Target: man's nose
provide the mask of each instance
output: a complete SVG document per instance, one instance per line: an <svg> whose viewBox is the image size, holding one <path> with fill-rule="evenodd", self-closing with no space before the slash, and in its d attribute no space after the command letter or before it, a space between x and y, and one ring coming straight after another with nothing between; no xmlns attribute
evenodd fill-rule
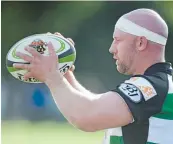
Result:
<svg viewBox="0 0 173 144"><path fill-rule="evenodd" d="M109 52L112 53L113 53L113 45L112 43L109 49Z"/></svg>
<svg viewBox="0 0 173 144"><path fill-rule="evenodd" d="M109 52L112 53L116 54L117 52L117 48L114 44L114 47L112 43L109 49Z"/></svg>

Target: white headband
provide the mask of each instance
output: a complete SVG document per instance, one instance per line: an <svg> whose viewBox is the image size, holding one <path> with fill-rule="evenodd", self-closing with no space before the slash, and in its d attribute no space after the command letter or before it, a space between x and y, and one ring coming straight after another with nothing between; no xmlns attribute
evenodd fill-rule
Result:
<svg viewBox="0 0 173 144"><path fill-rule="evenodd" d="M145 28L138 25L134 23L129 20L125 19L126 18L121 17L117 22L115 26L115 30L117 28L122 31L133 35L140 36L144 36L149 40L162 45L166 45L167 40L168 39L164 37Z"/></svg>

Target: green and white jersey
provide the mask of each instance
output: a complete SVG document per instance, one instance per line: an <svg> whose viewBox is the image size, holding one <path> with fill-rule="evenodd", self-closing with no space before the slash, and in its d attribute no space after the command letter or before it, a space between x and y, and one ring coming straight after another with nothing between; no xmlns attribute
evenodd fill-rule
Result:
<svg viewBox="0 0 173 144"><path fill-rule="evenodd" d="M118 86L114 91L118 93L124 100L127 104L132 114L134 119L132 123L128 125L122 127L109 129L105 132L105 136L102 144L173 144L173 87L172 68L170 63L158 63L148 68L143 75L136 75L132 77L128 80Z"/></svg>

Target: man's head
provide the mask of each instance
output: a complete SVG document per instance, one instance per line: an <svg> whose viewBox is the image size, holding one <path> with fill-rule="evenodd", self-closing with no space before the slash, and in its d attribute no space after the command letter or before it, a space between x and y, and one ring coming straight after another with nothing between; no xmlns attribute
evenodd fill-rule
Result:
<svg viewBox="0 0 173 144"><path fill-rule="evenodd" d="M132 74L141 73L142 71L141 66L142 64L144 68L145 67L149 66L154 63L161 61L163 61L164 57L164 50L166 43L166 42L168 35L168 28L166 24L162 18L154 11L149 9L139 9L132 11L122 16L117 22L113 35L113 41L111 46L109 50L114 56L114 59L116 59L117 68L120 73L127 74Z"/></svg>

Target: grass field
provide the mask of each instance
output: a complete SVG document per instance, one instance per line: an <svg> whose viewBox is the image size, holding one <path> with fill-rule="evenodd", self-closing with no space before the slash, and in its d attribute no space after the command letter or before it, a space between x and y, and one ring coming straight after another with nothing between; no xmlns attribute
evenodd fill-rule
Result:
<svg viewBox="0 0 173 144"><path fill-rule="evenodd" d="M103 135L104 135L103 131L99 132L91 133L83 132L79 130L76 129L70 125L66 123L43 122L38 123L20 122L2 122L2 127L1 132L2 132L1 136L2 140L1 139L2 144L100 144L102 143Z"/></svg>

